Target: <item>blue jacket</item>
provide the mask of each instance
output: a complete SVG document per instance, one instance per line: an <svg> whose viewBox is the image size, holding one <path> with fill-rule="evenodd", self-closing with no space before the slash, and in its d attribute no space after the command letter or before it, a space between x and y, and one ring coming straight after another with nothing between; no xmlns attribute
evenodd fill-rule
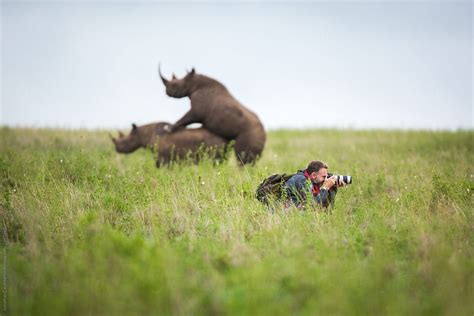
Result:
<svg viewBox="0 0 474 316"><path fill-rule="evenodd" d="M337 192L337 188L335 187L330 190L320 190L319 186L313 185L312 182L304 176L305 170L299 170L298 172L286 181L284 187L287 195L292 201L296 206L304 205L307 201L308 197L312 196L314 198L312 200L318 204L324 207L328 207L330 204L333 205L335 201L335 196ZM313 191L313 186L316 188ZM317 192L319 193L312 193Z"/></svg>

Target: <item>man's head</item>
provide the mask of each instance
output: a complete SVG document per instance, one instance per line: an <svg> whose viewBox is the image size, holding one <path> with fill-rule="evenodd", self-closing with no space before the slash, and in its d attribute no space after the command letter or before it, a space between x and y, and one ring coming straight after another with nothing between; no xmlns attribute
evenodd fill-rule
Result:
<svg viewBox="0 0 474 316"><path fill-rule="evenodd" d="M306 169L307 172L309 176L309 178L313 183L318 185L323 183L327 177L328 175L328 166L326 163L319 161L311 161L308 165Z"/></svg>

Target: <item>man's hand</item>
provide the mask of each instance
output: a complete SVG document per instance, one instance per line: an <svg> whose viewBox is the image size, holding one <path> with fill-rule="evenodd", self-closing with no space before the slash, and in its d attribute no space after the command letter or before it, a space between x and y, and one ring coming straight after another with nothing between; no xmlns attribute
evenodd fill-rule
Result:
<svg viewBox="0 0 474 316"><path fill-rule="evenodd" d="M339 179L339 181L337 181L337 186L339 187L343 187L347 185L343 180L341 176Z"/></svg>
<svg viewBox="0 0 474 316"><path fill-rule="evenodd" d="M336 183L337 179L336 175L326 179L322 185L321 187L327 190L331 189Z"/></svg>

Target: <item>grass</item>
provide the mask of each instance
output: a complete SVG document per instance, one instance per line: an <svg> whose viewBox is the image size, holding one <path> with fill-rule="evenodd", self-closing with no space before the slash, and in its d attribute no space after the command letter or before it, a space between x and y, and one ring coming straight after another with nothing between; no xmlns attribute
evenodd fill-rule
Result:
<svg viewBox="0 0 474 316"><path fill-rule="evenodd" d="M278 130L269 132L264 154L255 167L238 168L235 158L217 166L208 161L195 165L176 164L168 168L156 169L152 154L143 150L127 156L115 153L106 131L27 129L2 128L0 132L0 208L3 234L1 267L4 298L0 305L2 315L49 314L83 315L88 314L173 314L180 315L221 314L274 315L286 314L395 315L474 315L474 216L473 211L474 169L474 131L447 132L403 131ZM257 184L272 173L295 172L315 158L328 163L332 172L352 175L355 183L339 191L335 206L330 213L313 208L303 213L297 210L269 212L253 197Z"/></svg>

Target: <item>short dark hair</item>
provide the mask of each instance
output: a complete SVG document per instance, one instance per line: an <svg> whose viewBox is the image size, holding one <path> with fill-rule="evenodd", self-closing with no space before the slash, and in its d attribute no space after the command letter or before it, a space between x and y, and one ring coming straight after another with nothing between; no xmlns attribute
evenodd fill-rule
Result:
<svg viewBox="0 0 474 316"><path fill-rule="evenodd" d="M306 171L307 169L308 174L310 174L314 172L317 172L322 168L328 169L328 165L325 163L321 161L311 161L308 165Z"/></svg>

